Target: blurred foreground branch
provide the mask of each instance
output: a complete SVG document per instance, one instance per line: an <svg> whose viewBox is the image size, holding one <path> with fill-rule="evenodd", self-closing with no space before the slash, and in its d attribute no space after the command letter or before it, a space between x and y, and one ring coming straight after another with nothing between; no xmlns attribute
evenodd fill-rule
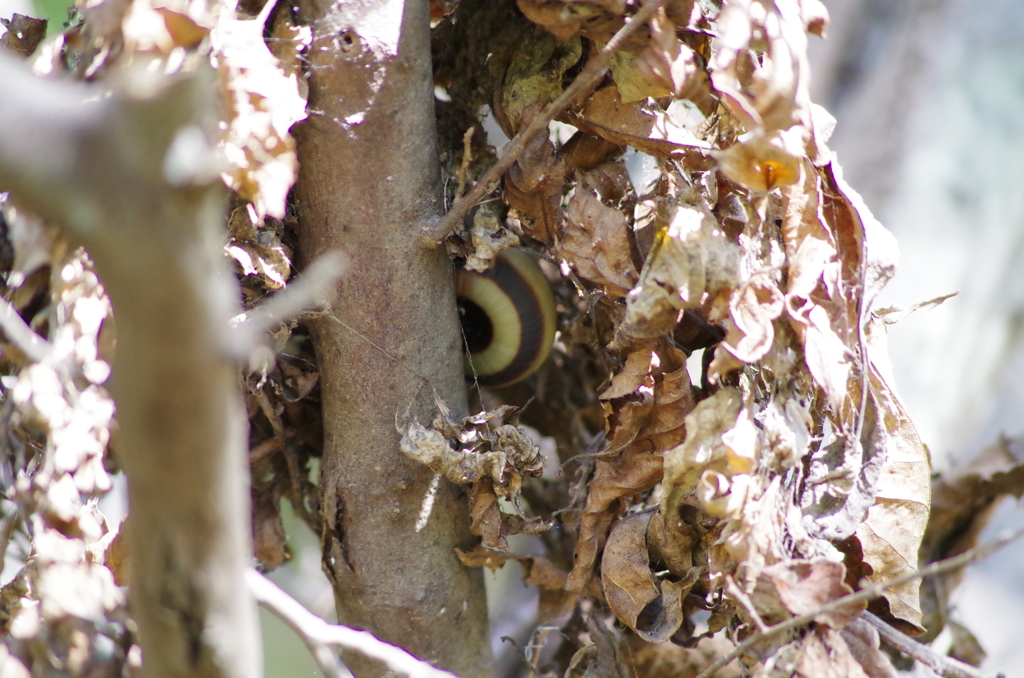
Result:
<svg viewBox="0 0 1024 678"><path fill-rule="evenodd" d="M213 164L217 97L210 67L190 76L170 77L135 65L120 71L111 89L35 77L22 65L0 53L0 185L17 205L61 225L72 239L84 244L113 305L117 321L117 349L109 388L116 402L119 431L117 458L129 478L131 564L128 593L144 656L144 677L254 678L262 674L256 608L241 576L251 557L245 420L235 365L228 351L228 320L237 313L237 285L225 266L221 247L225 193Z"/></svg>
<svg viewBox="0 0 1024 678"><path fill-rule="evenodd" d="M339 678L344 678L351 675L330 648L335 647L358 651L368 657L381 661L392 671L413 678L455 678L454 674L436 668L396 646L383 642L367 631L360 631L341 625L330 624L307 610L293 598L266 577L255 570L251 569L246 572L246 584L258 603L276 615L297 633L310 651L325 676Z"/></svg>

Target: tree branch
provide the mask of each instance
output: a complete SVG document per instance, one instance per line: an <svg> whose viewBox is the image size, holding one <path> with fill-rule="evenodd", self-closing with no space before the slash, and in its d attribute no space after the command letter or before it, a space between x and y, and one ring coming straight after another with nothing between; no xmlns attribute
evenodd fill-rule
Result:
<svg viewBox="0 0 1024 678"><path fill-rule="evenodd" d="M237 367L227 351L228 320L238 312L238 285L223 261L224 186L187 173L169 176L167 159L181 133L206 140L205 148L192 144L188 167L201 167L208 178L216 131L207 127L218 103L212 70L172 78L158 72L126 71L112 94L109 89L35 77L23 66L0 53L0 186L21 206L58 223L87 248L117 317L117 347L109 389L115 400L120 433L117 456L128 477L132 519L128 525L132 554L129 582L130 607L139 632L146 678L254 678L262 674L257 609L240 576L251 560L245 410L237 385Z"/></svg>
<svg viewBox="0 0 1024 678"><path fill-rule="evenodd" d="M547 130L550 123L582 93L603 76L612 56L633 33L654 15L667 0L649 0L612 38L586 65L571 84L521 131L516 136L505 148L500 157L465 195L456 200L446 215L439 220L427 223L422 230L422 245L429 248L436 247L459 226L467 212L479 201L493 190L503 175L519 158L530 141L540 133Z"/></svg>
<svg viewBox="0 0 1024 678"><path fill-rule="evenodd" d="M330 624L307 610L298 602L269 579L255 570L249 569L246 573L247 586L257 601L280 618L301 637L327 677L344 678L351 675L329 648L338 647L357 651L366 656L381 661L392 671L413 678L456 678L453 674L436 668L422 661L400 648L382 641L369 632L356 630L342 625Z"/></svg>
<svg viewBox="0 0 1024 678"><path fill-rule="evenodd" d="M290 281L286 287L251 312L246 314L241 323L237 325L231 345L239 353L239 357L248 357L247 352L258 344L260 335L307 310L323 305L322 298L336 292L335 283L344 272L347 264L347 257L338 251L330 251L321 256L304 269L299 277Z"/></svg>
<svg viewBox="0 0 1024 678"><path fill-rule="evenodd" d="M865 611L861 614L869 624L874 627L883 639L904 654L926 665L939 675L949 678L984 678L984 674L976 668L954 658L940 655L927 646L922 644L891 626L869 611Z"/></svg>
<svg viewBox="0 0 1024 678"><path fill-rule="evenodd" d="M32 362L40 362L46 359L53 348L48 341L38 335L21 317L16 310L7 300L0 297L0 325L9 340L23 352Z"/></svg>

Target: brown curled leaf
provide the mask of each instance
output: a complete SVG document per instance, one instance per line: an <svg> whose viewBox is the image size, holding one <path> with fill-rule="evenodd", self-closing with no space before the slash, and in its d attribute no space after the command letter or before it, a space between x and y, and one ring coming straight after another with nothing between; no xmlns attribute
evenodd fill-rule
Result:
<svg viewBox="0 0 1024 678"><path fill-rule="evenodd" d="M624 146L596 136L577 131L560 149L565 161L567 174L580 173L586 172L616 157L620 156L625 149Z"/></svg>
<svg viewBox="0 0 1024 678"><path fill-rule="evenodd" d="M581 277L597 284L611 297L621 297L626 295L638 278L631 255L630 226L627 217L620 209L607 205L598 197L595 184L605 175L588 173L582 177L573 196L569 201L566 214L568 222L558 250Z"/></svg>
<svg viewBox="0 0 1024 678"><path fill-rule="evenodd" d="M285 548L286 536L280 512L280 495L283 488L277 484L270 484L263 487L252 487L252 520L253 552L263 571L272 571L290 557Z"/></svg>
<svg viewBox="0 0 1024 678"><path fill-rule="evenodd" d="M617 618L648 642L664 642L674 634L683 621L682 598L690 587L680 583L656 580L650 568L646 537L652 514L648 512L628 516L617 522L611 531L603 555L601 568L603 589L610 608Z"/></svg>
<svg viewBox="0 0 1024 678"><path fill-rule="evenodd" d="M669 115L645 101L623 102L616 86L612 85L598 90L588 98L579 112L567 114L567 121L585 133L603 138L613 143L631 146L643 152L659 157L672 157L680 160L687 169L695 171L705 171L714 167L714 161L703 144L690 132L674 123Z"/></svg>
<svg viewBox="0 0 1024 678"><path fill-rule="evenodd" d="M651 84L663 88L665 93L683 99L689 98L697 92L704 80L702 70L698 65L693 51L676 36L675 26L662 8L651 21L651 42L644 51L637 65L639 74Z"/></svg>
<svg viewBox="0 0 1024 678"><path fill-rule="evenodd" d="M0 19L0 24L7 29L0 39L0 45L19 57L26 59L32 55L39 44L45 37L48 22L44 19L36 19L17 13L13 13L10 19Z"/></svg>
<svg viewBox="0 0 1024 678"><path fill-rule="evenodd" d="M508 546L497 495L494 490L491 478L483 478L475 483L472 489L470 497L470 506L471 528L472 533L481 537L483 547L503 551L507 551Z"/></svg>
<svg viewBox="0 0 1024 678"><path fill-rule="evenodd" d="M987 526L996 508L1005 496L1021 497L1024 493L1024 440L1001 437L982 450L977 457L964 465L945 470L932 480L932 505L927 527L920 550L922 564L936 561L962 553L977 545L983 529ZM927 629L927 635L919 639L925 642L937 636L946 623L949 594L957 588L966 572L961 568L924 581L922 587L922 604L925 615L922 625Z"/></svg>
<svg viewBox="0 0 1024 678"><path fill-rule="evenodd" d="M777 563L764 568L759 572L756 587L751 598L766 621L780 621L788 617L813 613L823 605L854 592L845 582L846 570L842 564L820 559L796 559ZM816 622L838 630L852 623L866 607L866 603L862 601L843 608L819 614L815 618Z"/></svg>
<svg viewBox="0 0 1024 678"><path fill-rule="evenodd" d="M588 582L599 551L603 547L608 529L619 511L618 504L621 498L638 494L651 488L662 478L662 459L660 455L632 452L628 449L617 457L608 461L601 459L597 460L594 476L590 483L586 505L580 519L580 529L574 556L574 565L567 582L567 590L579 593Z"/></svg>
<svg viewBox="0 0 1024 678"><path fill-rule="evenodd" d="M562 221L560 206L565 175L565 165L551 141L546 136L538 136L529 142L518 160L505 175L504 197L509 206L518 213L525 232L533 238L546 244L552 243L560 229Z"/></svg>

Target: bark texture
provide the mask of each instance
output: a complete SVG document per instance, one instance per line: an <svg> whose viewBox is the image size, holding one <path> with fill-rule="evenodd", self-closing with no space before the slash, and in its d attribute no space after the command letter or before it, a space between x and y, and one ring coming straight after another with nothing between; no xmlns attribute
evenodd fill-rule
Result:
<svg viewBox="0 0 1024 678"><path fill-rule="evenodd" d="M158 678L194 676L252 678L262 674L256 608L241 576L251 557L245 420L234 361L229 353L228 321L237 305L237 290L222 255L223 191L212 182L201 140L214 92L212 78L124 80L122 91L107 99L88 87L38 79L0 54L0 172L0 190L9 190L19 204L63 225L86 246L112 302L117 317L117 351L110 388L117 402L119 433L115 451L129 479L130 604L144 654L143 676ZM179 172L184 165L200 169L200 175Z"/></svg>
<svg viewBox="0 0 1024 678"><path fill-rule="evenodd" d="M422 0L379 2L332 2L311 0L301 3L301 18L315 29L309 54L310 118L296 129L301 169L296 192L301 228L301 255L307 263L328 250L344 251L351 263L330 313L313 322L311 329L320 367L325 438L320 483L323 524L323 566L335 589L340 622L368 630L422 658L468 678L489 674L486 603L481 573L462 567L453 550L473 545L462 492L402 455L395 422L413 417L426 424L435 412L434 397L441 398L457 415L467 408L450 263L442 250L421 248L418 231L425 219L436 218L442 208L435 134L427 1ZM383 667L353 654L345 659L361 678L382 675Z"/></svg>

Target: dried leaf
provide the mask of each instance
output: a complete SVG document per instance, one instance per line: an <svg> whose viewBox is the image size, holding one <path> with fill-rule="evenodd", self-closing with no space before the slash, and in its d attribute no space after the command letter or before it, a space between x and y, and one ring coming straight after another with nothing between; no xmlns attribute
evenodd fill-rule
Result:
<svg viewBox="0 0 1024 678"><path fill-rule="evenodd" d="M466 259L465 269L473 271L483 272L492 268L494 259L500 251L520 244L519 239L515 234L505 229L491 204L483 204L473 213L473 224L470 230L470 248L464 248L453 253ZM446 242L451 254L453 238L449 238Z"/></svg>
<svg viewBox="0 0 1024 678"><path fill-rule="evenodd" d="M870 678L895 678L899 675L893 666L886 652L880 648L879 633L862 617L855 620L841 631L842 638L846 643L850 653Z"/></svg>
<svg viewBox="0 0 1024 678"><path fill-rule="evenodd" d="M461 563L467 567L487 567L493 571L500 569L509 560L515 558L506 553L492 550L482 545L478 545L473 549L469 551L464 551L458 548L454 549Z"/></svg>
<svg viewBox="0 0 1024 678"><path fill-rule="evenodd" d="M601 286L609 296L618 297L625 296L636 281L638 276L630 255L629 224L626 217L621 210L604 204L590 187L589 175L584 175L568 204L567 215L568 223L560 243L559 251L580 276Z"/></svg>
<svg viewBox="0 0 1024 678"><path fill-rule="evenodd" d="M797 616L816 612L822 605L854 592L845 582L846 571L842 564L822 559L794 559L768 566L759 572L757 583L752 599L763 616L770 613L775 617L772 621L780 621L789 616ZM853 622L867 606L862 601L839 609L815 615L815 621L837 630L844 628Z"/></svg>
<svg viewBox="0 0 1024 678"><path fill-rule="evenodd" d="M720 347L730 353L739 360L746 363L752 363L763 358L771 348L775 336L773 321L782 314L784 307L783 295L769 276L764 274L755 274L741 285L732 296L730 300L730 312L733 323Z"/></svg>
<svg viewBox="0 0 1024 678"><path fill-rule="evenodd" d="M621 15L625 7L624 0L581 2L569 0L517 0L517 6L529 20L544 28L560 41L568 41L578 34L583 24L603 14L604 8L610 5Z"/></svg>
<svg viewBox="0 0 1024 678"><path fill-rule="evenodd" d="M279 508L280 497L275 485L263 487L252 487L252 519L253 553L264 571L272 571L290 557L285 547L286 536Z"/></svg>
<svg viewBox="0 0 1024 678"><path fill-rule="evenodd" d="M514 54L506 72L500 100L502 113L497 116L506 135L511 138L523 127L527 125L541 110L562 93L564 73L578 62L582 56L582 45L579 38L566 38L560 41L553 36L537 31L532 38L521 43Z"/></svg>
<svg viewBox="0 0 1024 678"><path fill-rule="evenodd" d="M882 323L874 321L865 326L865 341L872 368L869 381L869 391L872 401L877 400L880 413L877 426L879 443L884 445L884 463L881 467L875 500L856 533L863 549L863 560L873 571L866 576L872 582L884 582L914 571L918 568L918 553L928 520L930 508L931 470L930 458L903 406L889 385L892 379ZM921 580L915 579L898 586L888 588L882 596L888 609L878 610L885 619L907 633L918 635L923 632L919 590Z"/></svg>
<svg viewBox="0 0 1024 678"><path fill-rule="evenodd" d="M527 518L521 494L524 477L538 477L542 474L544 461L539 448L525 433L513 426L501 422L518 411L507 405L455 421L442 401L435 400L438 412L429 430L415 420L398 429L401 434L400 449L409 457L424 464L456 484L474 483L472 508L473 532L484 537L485 547L507 549L506 535L524 532L535 534L548 529L549 525L539 520ZM501 512L497 500L498 496L508 500L515 514L507 515Z"/></svg>
<svg viewBox="0 0 1024 678"><path fill-rule="evenodd" d="M948 624L952 637L952 642L948 655L975 667L980 667L988 656L975 635L967 628L954 620L950 620Z"/></svg>
<svg viewBox="0 0 1024 678"><path fill-rule="evenodd" d="M697 307L706 293L711 298L730 293L738 281L739 248L727 239L708 209L684 204L673 206L668 226L660 231L642 270L639 282L628 295L625 320L616 330L615 348L641 338L657 336L668 331L675 325L680 310Z"/></svg>
<svg viewBox="0 0 1024 678"><path fill-rule="evenodd" d="M666 112L654 108L647 102L623 103L618 88L613 85L597 90L588 98L579 112L567 114L567 121L586 134L601 137L615 144L632 146L638 150L659 157L678 158L689 171L705 171L713 167L714 161L709 154L705 143L697 139L692 133L676 124Z"/></svg>
<svg viewBox="0 0 1024 678"><path fill-rule="evenodd" d="M560 149L565 162L567 174L582 173L590 170L621 155L624 150L624 146L606 140L600 137L589 135L578 131Z"/></svg>
<svg viewBox="0 0 1024 678"><path fill-rule="evenodd" d="M483 548L503 551L507 551L508 546L497 494L494 490L493 481L488 478L482 478L473 485L470 504L471 532L481 537Z"/></svg>
<svg viewBox="0 0 1024 678"><path fill-rule="evenodd" d="M688 434L684 443L665 454L665 493L662 500L662 510L665 515L675 515L684 497L697 489L698 483L706 472L713 471L730 475L749 472L757 453L756 434L743 433L736 428L738 421L742 421L742 397L734 388L726 387L702 401L687 415L685 425Z"/></svg>
<svg viewBox="0 0 1024 678"><path fill-rule="evenodd" d="M866 577L873 583L885 582L915 571L918 566L918 552L928 519L930 504L930 484L931 466L927 451L922 444L913 425L895 396L882 384L876 386L872 377L873 387L877 388L884 407L884 424L887 434L885 462L881 469L875 503L869 508L867 516L857 529L857 536L863 548L863 558L873 571ZM916 579L888 589L882 594L888 608L882 615L909 634L918 635L923 632L919 590L921 580Z"/></svg>
<svg viewBox="0 0 1024 678"><path fill-rule="evenodd" d="M841 436L818 448L804 461L806 478L799 502L804 515L803 526L811 537L840 541L855 533L875 500L878 482L891 439L890 433L879 410L879 403L872 393L868 395L859 439L851 441Z"/></svg>
<svg viewBox="0 0 1024 678"><path fill-rule="evenodd" d="M795 678L876 678L868 674L853 655L842 633L825 627L818 627L795 643L796 651L789 661L795 662L795 667L784 668L788 662L773 662L783 673L765 675L791 676ZM779 652L780 660L785 652Z"/></svg>
<svg viewBox="0 0 1024 678"><path fill-rule="evenodd" d="M685 418L695 405L683 352L673 347L657 351L641 350L628 357L624 369L601 396L606 415L607 446L596 462L580 523L572 571L569 576L568 590L580 592L587 582L612 520L620 513L620 499L651 489L662 477L662 453L682 440L686 435Z"/></svg>
<svg viewBox="0 0 1024 678"><path fill-rule="evenodd" d="M607 531L618 511L614 505L623 497L631 496L650 489L662 478L662 457L656 454L632 452L627 450L611 461L598 460L589 488L586 505L580 519L579 535L574 555L574 566L569 575L567 589L576 593L582 591L589 578L598 553L603 545Z"/></svg>
<svg viewBox="0 0 1024 678"><path fill-rule="evenodd" d="M519 563L523 570L525 584L538 586L539 590L538 617L538 622L542 624L548 623L571 612L576 604L576 595L566 590L567 573L543 556L527 556L518 558Z"/></svg>
<svg viewBox="0 0 1024 678"><path fill-rule="evenodd" d="M47 26L47 19L36 19L17 13L13 13L10 19L0 19L0 24L7 29L0 39L0 45L21 58L28 58L35 52L36 48L45 37Z"/></svg>
<svg viewBox="0 0 1024 678"><path fill-rule="evenodd" d="M644 51L637 67L639 74L649 82L664 89L662 96L670 94L681 99L692 98L704 82L704 75L691 48L681 42L676 35L676 27L668 17L664 9L661 9L650 22L651 30L651 42ZM621 93L623 88L616 78ZM624 92L624 103L629 101Z"/></svg>
<svg viewBox="0 0 1024 678"><path fill-rule="evenodd" d="M945 470L932 480L932 505L919 554L922 565L962 553L977 545L980 537L1001 500L1009 494L1018 498L1024 495L1024 445L1021 440L1000 437L996 442L983 449L976 458L965 464ZM922 624L928 631L919 640L929 642L941 632L947 622L949 597L959 585L965 572L960 568L926 580L922 583L922 606L924 613Z"/></svg>
<svg viewBox="0 0 1024 678"><path fill-rule="evenodd" d="M679 512L668 526L664 515L659 506L653 513L647 529L646 543L651 562L664 566L675 580L695 580L702 573L702 568L695 566L693 554L700 544L701 530L695 525L688 512Z"/></svg>
<svg viewBox="0 0 1024 678"><path fill-rule="evenodd" d="M740 120L749 132L756 129L783 130L802 120L809 120L807 40L799 3L792 0L770 3L753 0L730 0L724 3L717 21L719 31L716 43L717 50L709 66L713 86L720 93L730 112Z"/></svg>
<svg viewBox="0 0 1024 678"><path fill-rule="evenodd" d="M748 140L739 141L723 151L711 151L712 155L718 161L721 171L731 180L751 191L767 192L796 183L799 179L799 159L797 155L787 150L780 136L758 133Z"/></svg>
<svg viewBox="0 0 1024 678"><path fill-rule="evenodd" d="M648 72L642 71L643 57L626 51L620 51L613 54L609 62L612 77L620 94L623 103L628 104L652 98L660 98L671 95L671 90L660 78L654 77Z"/></svg>
<svg viewBox="0 0 1024 678"><path fill-rule="evenodd" d="M526 233L535 239L547 244L553 242L560 229L562 216L559 210L565 174L565 166L550 140L543 136L537 136L528 143L521 156L506 174L504 196L506 201L519 215Z"/></svg>
<svg viewBox="0 0 1024 678"><path fill-rule="evenodd" d="M301 80L293 62L284 66L269 50L263 38L263 26L258 21L237 19L232 12L221 12L210 35L213 48L212 60L217 70L227 113L227 124L223 126L222 148L230 169L223 173L224 182L246 200L252 202L259 218L268 215L284 218L287 195L297 176L297 159L294 141L290 134L291 126L306 117L306 101L299 84ZM296 44L309 43L309 32L296 31L292 37ZM283 46L278 46L278 54L288 53Z"/></svg>
<svg viewBox="0 0 1024 678"><path fill-rule="evenodd" d="M653 577L647 555L646 536L651 513L630 515L617 522L609 535L602 560L602 583L606 599L616 617L648 642L664 642L674 634L683 621L682 598L690 587L669 581L659 582Z"/></svg>

